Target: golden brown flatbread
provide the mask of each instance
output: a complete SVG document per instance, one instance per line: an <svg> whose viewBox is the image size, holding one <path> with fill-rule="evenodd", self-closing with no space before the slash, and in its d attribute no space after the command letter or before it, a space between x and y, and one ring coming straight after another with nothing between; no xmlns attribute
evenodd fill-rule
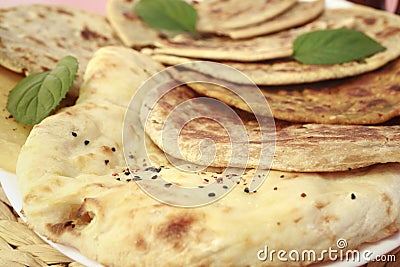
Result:
<svg viewBox="0 0 400 267"><path fill-rule="evenodd" d="M316 30L346 27L352 27L354 22L353 13L348 11L343 17L334 10L326 10L322 16L315 20L307 24L300 27L290 29L273 34L242 40L233 40L227 37L211 36L207 36L197 39L187 35L178 35L173 38L165 39L161 39L155 44L157 48L153 50L155 54L165 54L202 59L215 60L228 60L244 62L250 62L290 57L292 53L292 44L296 37L304 33Z"/></svg>
<svg viewBox="0 0 400 267"><path fill-rule="evenodd" d="M400 54L400 46L397 45L400 41L400 17L396 15L366 7L356 5L349 8L326 10L335 13L336 18L344 23L343 19L347 19L351 21L355 19L353 28L363 31L370 35L388 49L384 51L367 58L362 62L350 62L342 64L324 65L305 65L293 60L287 59L268 61L252 62L222 61L220 62L233 67L247 75L253 82L259 85L276 85L299 84L346 77L353 76L374 70L397 58ZM203 57L207 58L207 45L210 49L213 44L202 44L196 47L185 46L184 41L180 44L173 44L174 54L179 54L188 58L167 55L167 50L154 49L142 51L148 54L151 54L154 59L165 64L177 64L195 60L199 57ZM200 71L216 77L234 82L238 82L234 76L229 77L223 76L211 69L200 69ZM276 45L284 55L290 54L291 45L290 41ZM255 46L248 46L248 60L258 56ZM218 51L216 42L215 45L215 53L219 52L222 56L226 51ZM231 52L232 60L237 60L237 53ZM246 51L246 48L237 46L237 50ZM192 49L191 53L186 53L184 49ZM173 53L169 49L168 47L168 55ZM268 51L273 55L279 54ZM252 40L261 40L257 38Z"/></svg>
<svg viewBox="0 0 400 267"><path fill-rule="evenodd" d="M275 146L275 153L271 169L287 171L304 172L315 172L340 171L368 166L378 163L395 162L400 162L398 150L400 143L400 125L384 126L341 125L317 124L294 124L282 121L276 121L276 138L275 129L268 125L262 129L256 119L242 113L242 122L235 121L216 104L207 102L196 105L196 110L211 110L214 118L234 124L236 129L245 128L248 137L239 141L243 150L242 154L246 155L248 146L248 157L238 158L233 157L233 143L235 131L231 132L224 129L218 122L208 118L200 118L189 121L179 132L179 150L168 151L173 157L203 165L218 167L230 166L244 168L257 168L260 164L260 156L263 146ZM146 124L146 132L153 141L160 149L165 150L163 136L169 136L170 132L166 129L164 124L167 120L169 115L181 104L197 97L195 93L186 86L181 86L169 92L159 100L152 110ZM216 152L212 162L208 164L208 157L203 161L199 145L204 138L213 140L216 147ZM169 123L179 124L175 120Z"/></svg>
<svg viewBox="0 0 400 267"><path fill-rule="evenodd" d="M159 32L145 24L134 12L134 6L137 0L108 0L106 8L107 17L113 27L125 46L134 48L138 48L152 45L161 38Z"/></svg>
<svg viewBox="0 0 400 267"><path fill-rule="evenodd" d="M83 77L83 71L85 70L87 62L98 48L109 45L119 45L120 41L107 21L103 16L74 8L58 6L34 5L19 5L19 6L0 8L0 64L9 69L19 73L29 74L52 69L61 58L67 55L71 55L77 58L79 62L79 69L77 74L77 78L70 93L76 96Z"/></svg>
<svg viewBox="0 0 400 267"><path fill-rule="evenodd" d="M254 0L250 1L234 0L204 0L206 1L195 2L194 6L198 14L198 20L196 28L201 32L215 32L219 29L232 29L244 27L256 24L275 17L284 12L291 7L296 4L297 0Z"/></svg>
<svg viewBox="0 0 400 267"><path fill-rule="evenodd" d="M199 19L197 25L197 30L201 32L208 31L216 31L217 28L229 26L232 27L243 26L265 20L281 13L296 3L296 0L258 0L249 2L238 0L221 1L217 0L209 0L198 3L194 3L194 6L197 10ZM126 46L137 48L149 46L159 43L163 40L162 34L156 30L147 25L134 13L133 8L137 0L110 0L107 4L107 17ZM221 19L222 15L225 19Z"/></svg>
<svg viewBox="0 0 400 267"><path fill-rule="evenodd" d="M373 72L349 78L301 85L260 87L262 93L268 102L274 117L281 120L304 123L351 124L378 124L400 115L400 59L398 59ZM230 105L248 112L252 112L247 104L237 95L219 84L224 84L218 79L213 79L197 72L187 71L181 71L177 80L187 76L197 80L212 80L215 84L193 83L187 84L199 94L218 99ZM241 85L242 90L250 90L251 86ZM232 87L238 85L231 83Z"/></svg>
<svg viewBox="0 0 400 267"><path fill-rule="evenodd" d="M221 35L226 35L233 39L240 39L249 38L272 33L299 26L313 20L318 16L324 11L325 4L325 0L316 0L314 1L299 1L293 6L281 14L275 17L265 21L252 25L245 27L234 29L227 30L222 29L218 29L216 32Z"/></svg>

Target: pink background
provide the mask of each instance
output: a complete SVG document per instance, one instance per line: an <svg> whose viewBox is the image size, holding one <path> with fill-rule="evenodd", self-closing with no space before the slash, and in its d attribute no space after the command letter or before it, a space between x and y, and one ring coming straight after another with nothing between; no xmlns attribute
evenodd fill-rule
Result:
<svg viewBox="0 0 400 267"><path fill-rule="evenodd" d="M107 1L108 0L0 0L0 6L11 6L25 4L39 3L43 4L64 5L89 10L100 14L105 15L105 8Z"/></svg>
<svg viewBox="0 0 400 267"><path fill-rule="evenodd" d="M385 6L387 10L393 13L397 11L396 10L397 8L398 10L399 0L385 0Z"/></svg>
<svg viewBox="0 0 400 267"><path fill-rule="evenodd" d="M65 5L75 7L92 11L100 14L105 15L105 7L108 0L0 0L0 6L9 6L25 4L39 3L46 4ZM385 5L387 10L391 12L395 12L400 0L385 0ZM328 1L330 0L325 0Z"/></svg>

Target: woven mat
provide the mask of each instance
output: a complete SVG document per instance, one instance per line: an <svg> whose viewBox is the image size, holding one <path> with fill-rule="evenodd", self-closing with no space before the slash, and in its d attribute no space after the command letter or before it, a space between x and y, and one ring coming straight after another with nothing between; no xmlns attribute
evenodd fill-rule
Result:
<svg viewBox="0 0 400 267"><path fill-rule="evenodd" d="M40 238L24 224L13 209L1 187L0 188L0 266L14 267L42 267L46 266L59 267L82 267L83 265L73 261L49 245ZM375 262L364 265L363 267L400 267L400 246L389 254L396 255L397 262Z"/></svg>

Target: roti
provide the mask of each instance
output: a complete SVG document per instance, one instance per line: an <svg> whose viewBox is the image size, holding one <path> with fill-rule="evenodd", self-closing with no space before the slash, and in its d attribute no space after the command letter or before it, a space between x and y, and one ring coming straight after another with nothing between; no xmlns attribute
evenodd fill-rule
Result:
<svg viewBox="0 0 400 267"><path fill-rule="evenodd" d="M247 75L252 81L258 85L282 85L307 83L326 80L343 78L357 75L377 69L400 56L400 47L397 45L400 40L400 18L396 15L366 7L355 5L349 8L326 10L336 14L336 18L345 18L349 20L355 18L354 28L363 31L371 35L379 42L388 49L383 52L379 53L367 58L362 62L350 62L342 64L324 65L305 65L293 60L287 59L257 62L239 62L231 60L237 60L236 55L229 60L220 62L233 67ZM203 46L196 47L191 53L185 53L184 45L184 41L180 44L174 44L174 49L181 50L174 55L183 55L177 57L173 55L171 51L156 49L151 51L149 50L142 51L152 55L153 58L165 64L176 64L196 60L199 56L206 55L207 47ZM197 69L200 71L215 77L234 82L239 82L233 77L227 77L210 69ZM291 41L277 45L281 51L285 50L286 55L290 53ZM248 59L257 56L256 46L250 46L253 51L249 51ZM275 56L279 53L271 53ZM221 56L225 53L221 51ZM190 49L189 45L186 49Z"/></svg>
<svg viewBox="0 0 400 267"><path fill-rule="evenodd" d="M127 1L129 0L108 0L106 8L107 17L113 27L125 46L137 48L154 45L155 42L161 38L158 32L145 24L141 20L133 11L133 8L137 0Z"/></svg>
<svg viewBox="0 0 400 267"><path fill-rule="evenodd" d="M53 68L60 59L67 55L71 55L77 58L79 62L79 68L76 80L73 87L70 92L71 95L77 96L87 62L91 58L94 51L103 46L120 44L120 40L114 33L111 27L103 16L68 7L37 5L32 5L26 6L20 5L14 7L0 8L0 64L5 67L13 71L27 75L37 72L45 71Z"/></svg>
<svg viewBox="0 0 400 267"><path fill-rule="evenodd" d="M249 1L233 0L222 1L218 0L206 0L208 1L195 2L194 6L197 11L198 15L197 29L201 32L215 32L221 29L229 29L240 28L256 24L275 17L283 13L297 2L296 0L254 0L250 2Z"/></svg>
<svg viewBox="0 0 400 267"><path fill-rule="evenodd" d="M296 0L286 0L282 1L272 0L260 0L249 2L237 0L219 1L211 0L193 4L197 11L199 20L196 26L198 31L203 32L215 31L220 28L244 26L249 24L253 24L265 20L281 13L296 3ZM125 45L129 47L138 48L152 46L162 41L164 36L144 23L134 12L133 8L137 0L128 1L122 0L110 0L107 4L107 17L114 28ZM225 17L221 25L221 16Z"/></svg>
<svg viewBox="0 0 400 267"><path fill-rule="evenodd" d="M400 58L377 70L357 76L339 80L335 80L316 83L289 86L261 87L261 91L267 100L273 115L277 119L300 123L347 124L377 124L382 123L400 115L400 79ZM181 79L186 76L194 80L212 80L214 84L194 83L187 84L199 94L218 99L229 105L251 113L253 112L245 102L237 95L219 84L224 84L218 79L213 79L197 72L189 71L181 71L176 79ZM242 90L250 90L248 85L242 85ZM237 86L231 82L230 86Z"/></svg>
<svg viewBox="0 0 400 267"><path fill-rule="evenodd" d="M217 30L217 33L221 35L226 35L233 39L238 39L249 38L272 33L299 26L308 22L310 22L319 16L324 10L325 4L325 0L317 0L315 1L309 1L301 2L299 1L293 6L281 14L275 17L265 21L252 25L240 28L227 30L221 29Z"/></svg>
<svg viewBox="0 0 400 267"><path fill-rule="evenodd" d="M196 39L186 35L178 35L173 38L160 40L155 44L157 48L154 51L155 54L165 54L202 59L215 60L228 60L244 62L251 62L290 57L292 54L292 43L298 35L315 30L348 27L352 27L354 20L353 15L348 12L343 16L332 10L326 10L322 16L315 20L307 24L300 27L290 29L273 34L242 40L233 40L227 37L211 36Z"/></svg>
<svg viewBox="0 0 400 267"><path fill-rule="evenodd" d="M304 172L315 172L340 171L368 166L378 163L395 162L400 162L398 155L398 147L400 143L400 125L386 126L370 126L311 124L292 124L281 121L276 121L276 144L272 142L275 129L270 125L262 129L256 119L242 112L242 121L238 122L233 119L219 107L218 103L208 102L201 102L198 107L189 108L200 114L197 110L213 110L213 118L218 118L219 122L206 118L194 119L185 124L179 132L179 150L170 152L173 157L203 165L218 167L230 166L245 168L256 168L261 165L259 161L263 145L275 146L275 153L271 169L287 171ZM181 86L165 95L153 108L146 123L146 132L157 146L165 151L163 138L170 135L174 128L170 130L164 127L169 115L182 104L198 96L186 86ZM249 157L237 158L232 157L235 146L231 146L235 139L235 131L224 130L219 121L228 122L235 125L234 129L245 128L248 138L239 140L244 155L246 153L244 149L248 145ZM213 140L216 147L216 153L212 162L208 164L208 159L201 160L201 151L198 147L204 137ZM170 121L171 124L179 124L179 121ZM180 116L177 120L182 120Z"/></svg>
<svg viewBox="0 0 400 267"><path fill-rule="evenodd" d="M224 198L212 204L192 209L183 209L160 203L143 192L127 172L122 150L121 128L128 100L123 92L133 93L148 74L142 70L155 71L159 66L143 55L129 49L108 47L100 49L89 64L82 90L86 96L80 99L79 103L43 120L39 125L35 126L21 152L17 167L18 180L23 199L23 208L29 224L33 229L54 241L75 247L85 255L107 266L180 266L184 265L231 266L252 265L287 266L288 262L281 262L276 258L270 262L262 262L257 259L258 252L267 246L271 249L302 250L313 248L318 253L330 247L335 249L338 238L346 239L348 245L347 249L354 249L367 242L375 242L398 231L400 226L399 179L400 164L379 165L361 170L321 174L287 173L273 170L257 193L246 190L246 177ZM180 176L179 171L171 166L164 166L157 174L171 179L171 183L183 182L188 176ZM200 173L190 177L205 186L205 176ZM290 262L294 266L303 266L312 263L305 261ZM106 96L111 87L115 90L111 101ZM141 124L132 126L132 131L137 131ZM204 191L205 196L212 197L212 192ZM169 187L165 186L162 192L168 194ZM51 151L42 147L52 147Z"/></svg>

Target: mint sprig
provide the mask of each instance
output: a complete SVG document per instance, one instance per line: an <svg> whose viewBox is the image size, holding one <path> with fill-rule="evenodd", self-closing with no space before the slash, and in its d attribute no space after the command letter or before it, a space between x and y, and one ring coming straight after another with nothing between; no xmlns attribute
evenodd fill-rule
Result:
<svg viewBox="0 0 400 267"><path fill-rule="evenodd" d="M147 24L152 27L160 30L164 30L180 32L188 32L193 34L196 33L196 25L198 16L195 8L188 3L182 0L139 0L134 7L134 12Z"/></svg>
<svg viewBox="0 0 400 267"><path fill-rule="evenodd" d="M75 79L78 68L78 63L77 59L71 56L66 56L60 60L53 70L44 72L36 73L28 76L23 79L13 88L8 97L7 109L14 118L19 122L26 125L34 125L40 122L50 114L59 104L66 95Z"/></svg>
<svg viewBox="0 0 400 267"><path fill-rule="evenodd" d="M301 35L294 40L293 47L293 58L298 61L305 64L321 65L338 64L354 61L360 61L379 52L386 50L386 48L362 32L356 30L343 28L339 29L318 30Z"/></svg>

